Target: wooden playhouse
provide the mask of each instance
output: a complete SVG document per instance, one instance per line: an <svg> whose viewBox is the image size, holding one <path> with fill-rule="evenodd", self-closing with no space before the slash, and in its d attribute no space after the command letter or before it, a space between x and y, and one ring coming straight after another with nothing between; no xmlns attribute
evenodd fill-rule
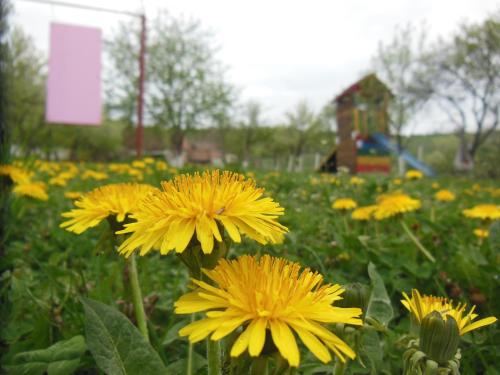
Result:
<svg viewBox="0 0 500 375"><path fill-rule="evenodd" d="M389 128L388 105L393 95L387 87L373 73L366 76L346 89L333 100L336 107L337 133L337 143L333 150L324 158L320 165L319 170L323 172L337 172L339 167L345 167L352 173L379 172L390 173L390 151L375 139L377 135L389 136Z"/></svg>

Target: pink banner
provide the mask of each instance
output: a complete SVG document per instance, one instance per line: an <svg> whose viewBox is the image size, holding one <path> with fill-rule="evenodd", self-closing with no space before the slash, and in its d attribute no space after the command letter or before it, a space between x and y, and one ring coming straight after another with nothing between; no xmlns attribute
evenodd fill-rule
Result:
<svg viewBox="0 0 500 375"><path fill-rule="evenodd" d="M51 25L49 68L47 87L46 122L87 125L99 125L101 121L101 29L53 23Z"/></svg>

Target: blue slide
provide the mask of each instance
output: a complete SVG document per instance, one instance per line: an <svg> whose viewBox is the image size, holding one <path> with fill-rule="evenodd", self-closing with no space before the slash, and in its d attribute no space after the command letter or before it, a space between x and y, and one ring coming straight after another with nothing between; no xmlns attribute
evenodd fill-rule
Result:
<svg viewBox="0 0 500 375"><path fill-rule="evenodd" d="M380 133L373 133L371 136L376 142L388 150L400 156L412 167L419 170L428 176L435 176L436 174L434 170L430 167L416 158L411 154L403 149L398 148L397 144L391 142L384 134Z"/></svg>

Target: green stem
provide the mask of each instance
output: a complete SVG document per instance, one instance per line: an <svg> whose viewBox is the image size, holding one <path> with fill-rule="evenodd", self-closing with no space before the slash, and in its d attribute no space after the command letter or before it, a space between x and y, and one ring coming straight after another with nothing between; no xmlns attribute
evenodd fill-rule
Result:
<svg viewBox="0 0 500 375"><path fill-rule="evenodd" d="M221 373L220 350L220 346L219 341L214 341L207 337L207 348L208 370L208 375L220 375Z"/></svg>
<svg viewBox="0 0 500 375"><path fill-rule="evenodd" d="M250 375L268 375L268 357L262 355L258 357L253 359L250 372Z"/></svg>
<svg viewBox="0 0 500 375"><path fill-rule="evenodd" d="M430 220L433 224L435 221L435 209L434 205L431 206L430 216Z"/></svg>
<svg viewBox="0 0 500 375"><path fill-rule="evenodd" d="M136 263L135 254L131 254L128 259L129 265L129 275L130 283L132 294L132 300L135 312L138 327L144 338L149 342L149 337L147 328L146 317L144 309L142 296L140 288Z"/></svg>
<svg viewBox="0 0 500 375"><path fill-rule="evenodd" d="M336 359L335 364L333 370L333 375L344 375L347 367L347 363L345 362L343 362L338 359Z"/></svg>
<svg viewBox="0 0 500 375"><path fill-rule="evenodd" d="M344 225L346 233L350 232L349 231L349 227L346 215L348 214L346 213L344 213L343 216Z"/></svg>
<svg viewBox="0 0 500 375"><path fill-rule="evenodd" d="M408 236L414 243L419 250L432 262L434 263L435 259L432 255L421 243L418 239L419 238L415 237L411 231L403 220L401 220L401 224L404 230Z"/></svg>
<svg viewBox="0 0 500 375"><path fill-rule="evenodd" d="M187 368L186 375L192 375L192 371L193 353L193 345L190 340L188 343L188 351L187 364ZM191 322L194 322L195 318L195 313L191 314Z"/></svg>

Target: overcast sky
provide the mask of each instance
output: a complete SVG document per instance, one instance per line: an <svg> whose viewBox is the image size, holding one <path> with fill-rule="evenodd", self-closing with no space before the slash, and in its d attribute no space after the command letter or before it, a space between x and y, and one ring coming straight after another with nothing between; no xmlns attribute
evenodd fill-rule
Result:
<svg viewBox="0 0 500 375"><path fill-rule="evenodd" d="M500 6L497 0L332 0L328 1L258 0L247 1L231 0L143 0L143 5L148 17L152 18L159 9L166 9L173 15L191 16L201 20L203 26L214 31L216 44L220 46L219 58L228 68L228 79L240 89L242 100L254 99L264 103L266 119L270 122L280 122L285 112L291 109L301 99L307 100L314 109L318 110L338 93L359 78L361 74L369 70L371 59L377 49L379 41L390 40L396 25L404 25L409 22L417 24L425 20L429 28L430 37L447 36L456 29L461 20L480 21ZM13 23L20 25L33 37L37 46L47 54L49 41L49 26L51 22L61 22L101 27L105 38L109 38L119 22L130 18L123 16L34 3L21 0L11 0L14 6ZM141 0L64 0L70 2L138 12L141 8ZM442 116L425 116L422 124L417 124L417 132L429 132L445 126Z"/></svg>

